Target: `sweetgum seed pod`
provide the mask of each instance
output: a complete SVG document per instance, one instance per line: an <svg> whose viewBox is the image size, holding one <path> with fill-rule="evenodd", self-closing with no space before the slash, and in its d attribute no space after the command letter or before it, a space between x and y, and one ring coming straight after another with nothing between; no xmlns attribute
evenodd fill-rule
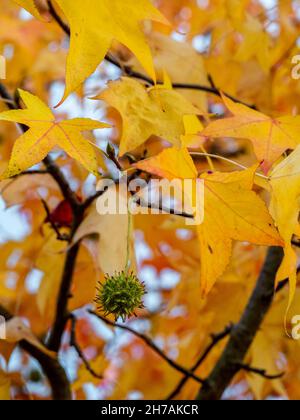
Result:
<svg viewBox="0 0 300 420"><path fill-rule="evenodd" d="M124 271L111 276L106 275L104 283L100 285L96 299L99 308L106 315L113 314L116 320L120 317L123 321L135 314L135 310L144 308L143 302L143 298L146 292L144 283L139 280L134 273L128 273Z"/></svg>

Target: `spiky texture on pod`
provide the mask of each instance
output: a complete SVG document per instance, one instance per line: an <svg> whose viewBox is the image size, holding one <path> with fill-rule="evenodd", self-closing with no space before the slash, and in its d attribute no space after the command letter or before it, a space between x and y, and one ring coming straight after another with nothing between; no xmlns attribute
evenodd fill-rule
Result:
<svg viewBox="0 0 300 420"><path fill-rule="evenodd" d="M146 292L145 285L138 279L134 273L127 273L124 271L114 275L105 277L104 283L99 286L96 301L100 310L104 312L105 315L113 314L116 320L120 317L123 321L135 314L135 310L144 308L143 302L143 298Z"/></svg>

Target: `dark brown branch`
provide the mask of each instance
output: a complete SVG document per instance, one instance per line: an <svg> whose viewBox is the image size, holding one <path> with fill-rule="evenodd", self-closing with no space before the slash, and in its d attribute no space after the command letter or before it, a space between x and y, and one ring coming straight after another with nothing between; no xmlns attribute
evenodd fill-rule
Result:
<svg viewBox="0 0 300 420"><path fill-rule="evenodd" d="M300 241L295 239L294 238L291 242L293 246L300 248Z"/></svg>
<svg viewBox="0 0 300 420"><path fill-rule="evenodd" d="M218 334L213 334L211 337L212 341L211 343L204 352L201 356L191 368L191 372L195 372L204 362L218 343L227 337L231 332L232 331L233 325L228 325L224 330L224 331ZM185 377L181 379L181 380L176 387L172 392L166 399L167 400L171 400L175 398L180 392L183 388L189 379L189 378L190 377L186 376Z"/></svg>
<svg viewBox="0 0 300 420"><path fill-rule="evenodd" d="M276 293L278 293L285 288L285 287L289 282L289 280L287 279L279 283L276 289Z"/></svg>
<svg viewBox="0 0 300 420"><path fill-rule="evenodd" d="M115 58L111 57L110 55L106 55L105 60L119 68L126 76L138 79L147 83L148 85L153 86L154 82L151 78L139 72L135 71L128 65L124 65ZM173 86L174 89L179 89L196 90L201 91L215 95L221 98L221 91L214 86L209 87L204 85L197 84L181 83L174 83ZM66 34L66 35L70 36L71 32L69 26L62 20L52 4L51 0L47 0L49 9L49 12L61 28ZM256 109L256 106L247 104L231 95L223 92L226 96L235 102L245 105L253 109ZM157 84L163 84L163 81L157 81Z"/></svg>
<svg viewBox="0 0 300 420"><path fill-rule="evenodd" d="M275 278L283 258L283 252L282 248L276 247L269 248L267 256L254 291L239 322L234 327L230 335L229 341L219 360L200 391L197 397L198 400L219 400L234 377L239 371L241 366L256 335L273 301L274 296Z"/></svg>
<svg viewBox="0 0 300 420"><path fill-rule="evenodd" d="M149 337L144 334L138 332L126 325L116 323L111 321L95 312L96 311L89 310L88 312L110 326L124 330L131 333L143 341L156 353L164 360L174 369L188 377L193 379L197 382L203 384L204 380L200 378L192 372L178 364L173 360L168 357Z"/></svg>
<svg viewBox="0 0 300 420"><path fill-rule="evenodd" d="M58 13L57 13L55 8L50 0L47 0L47 1L49 12L54 19L65 33L69 36L71 35L71 32L69 26L63 21Z"/></svg>
<svg viewBox="0 0 300 420"><path fill-rule="evenodd" d="M74 275L77 257L79 253L80 246L79 242L69 250L67 254L61 283L56 307L56 315L53 327L48 341L47 346L50 350L58 352L61 344L62 336L64 332L68 319L69 319L68 304L72 282L73 276Z"/></svg>
<svg viewBox="0 0 300 420"><path fill-rule="evenodd" d="M64 370L60 364L57 358L52 358L28 342L24 340L20 342L20 347L39 362L44 373L48 379L52 392L52 396L54 400L72 400L72 395L69 381ZM0 315L4 317L8 321L14 317L10 314L5 308L3 308L0 304Z"/></svg>
<svg viewBox="0 0 300 420"><path fill-rule="evenodd" d="M98 379L103 379L103 376L97 373L91 366L80 347L76 339L76 326L77 320L75 316L76 315L71 314L70 316L71 324L70 340L70 344L76 351L78 355L83 362L86 368L91 374L93 376Z"/></svg>
<svg viewBox="0 0 300 420"><path fill-rule="evenodd" d="M47 169L48 173L52 176L59 186L62 193L64 197L70 204L72 206L73 210L80 206L81 204L78 199L76 195L70 187L70 186L66 178L60 169L55 163L51 157L47 156L43 161Z"/></svg>
<svg viewBox="0 0 300 420"><path fill-rule="evenodd" d="M273 375L267 374L266 370L262 369L255 368L250 366L246 364L239 364L238 366L241 370L258 375L266 379L271 380L281 379L285 374L284 372L277 374Z"/></svg>
<svg viewBox="0 0 300 420"><path fill-rule="evenodd" d="M87 198L83 204L83 208L86 209L92 205L94 201L101 197L108 189L108 187L107 187L100 191L98 191L93 195Z"/></svg>
<svg viewBox="0 0 300 420"><path fill-rule="evenodd" d="M1 99L3 99L6 105L10 110L14 110L18 109L17 105L16 105L14 100L8 92L5 87L1 82L0 84L0 95Z"/></svg>
<svg viewBox="0 0 300 420"><path fill-rule="evenodd" d="M172 208L168 208L164 206L160 203L161 204L151 203L146 203L142 198L138 198L134 201L138 206L142 207L160 211L161 212L167 214L174 215L190 219L194 219L194 216L191 214L177 210Z"/></svg>
<svg viewBox="0 0 300 420"><path fill-rule="evenodd" d="M29 170L25 171L20 174L19 174L12 178L15 178L28 175L47 175L48 173L48 171L47 170L39 169L35 170Z"/></svg>

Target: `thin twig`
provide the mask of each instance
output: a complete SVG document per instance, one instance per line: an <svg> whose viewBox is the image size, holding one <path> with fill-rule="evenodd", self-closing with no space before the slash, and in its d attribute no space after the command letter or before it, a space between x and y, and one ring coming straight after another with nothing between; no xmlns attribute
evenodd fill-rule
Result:
<svg viewBox="0 0 300 420"><path fill-rule="evenodd" d="M89 313L105 323L110 326L124 330L131 333L143 341L156 353L164 360L173 368L179 372L201 384L204 384L206 381L200 378L192 372L188 370L171 359L147 336L144 334L140 333L126 325L121 324L111 321L104 317L103 317L94 311L88 310Z"/></svg>
<svg viewBox="0 0 300 420"><path fill-rule="evenodd" d="M190 152L190 155L193 157L198 157L196 156L203 157L210 157L215 159L222 160L226 162L236 166L244 170L250 169L248 167L241 164L233 160L220 155L210 153L196 152ZM266 180L269 180L269 177L266 176L257 172L256 171L255 175L262 178Z"/></svg>
<svg viewBox="0 0 300 420"><path fill-rule="evenodd" d="M295 239L294 238L291 242L292 245L296 247L300 248L300 241Z"/></svg>
<svg viewBox="0 0 300 420"><path fill-rule="evenodd" d="M49 0L47 0L48 8L50 13L54 19L67 35L70 36L71 34L71 32L69 26L62 20L60 16L56 11L51 1Z"/></svg>
<svg viewBox="0 0 300 420"><path fill-rule="evenodd" d="M217 334L213 334L211 337L212 341L211 343L200 357L192 367L190 372L195 372L204 362L218 343L224 339L231 333L233 326L231 323L230 325L225 328L221 333ZM175 398L180 392L189 379L189 377L185 376L185 377L181 379L181 380L176 387L172 392L166 399L167 400L171 400Z"/></svg>
<svg viewBox="0 0 300 420"><path fill-rule="evenodd" d="M70 314L71 325L70 340L70 344L76 351L78 355L83 362L86 368L91 374L93 376L98 379L103 379L103 376L97 373L91 366L80 347L76 339L76 327L77 319L74 314Z"/></svg>
<svg viewBox="0 0 300 420"><path fill-rule="evenodd" d="M18 109L17 105L16 105L14 100L8 92L4 85L1 82L0 85L0 96L3 101L7 106L9 109L14 110Z"/></svg>
<svg viewBox="0 0 300 420"><path fill-rule="evenodd" d="M28 175L45 175L50 173L46 170L41 169L39 170L31 170L23 171L22 173L15 175L17 176L15 176L11 178L15 178Z"/></svg>
<svg viewBox="0 0 300 420"><path fill-rule="evenodd" d="M267 374L267 373L265 369L260 369L249 366L251 365L243 364L237 364L238 368L247 372L256 374L266 379L271 380L281 379L285 374L286 373L282 372L278 374L273 375Z"/></svg>
<svg viewBox="0 0 300 420"><path fill-rule="evenodd" d="M153 203L149 203L145 201L141 198L136 198L135 200L134 198L134 203L139 206L142 207L150 209L157 210L163 213L173 215L190 219L194 219L194 215L171 208L168 208L164 206L160 203L160 204Z"/></svg>

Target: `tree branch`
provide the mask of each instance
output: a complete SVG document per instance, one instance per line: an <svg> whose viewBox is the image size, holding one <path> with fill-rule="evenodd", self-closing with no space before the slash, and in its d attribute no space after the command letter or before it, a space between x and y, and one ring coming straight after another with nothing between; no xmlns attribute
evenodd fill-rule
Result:
<svg viewBox="0 0 300 420"><path fill-rule="evenodd" d="M52 396L54 400L72 400L72 395L69 381L64 370L57 359L52 358L28 342L24 340L19 343L21 348L38 361L45 374L48 379L52 392ZM0 315L4 317L8 321L13 318L13 315L8 312L5 308L0 305Z"/></svg>
<svg viewBox="0 0 300 420"><path fill-rule="evenodd" d="M160 212L185 218L190 219L194 219L194 215L181 211L179 211L174 208L170 208L166 207L161 203L149 203L145 202L142 198L138 198L134 200L135 204L143 208L143 207L146 208L160 211Z"/></svg>
<svg viewBox="0 0 300 420"><path fill-rule="evenodd" d="M234 325L228 325L224 330L224 331L218 334L213 334L211 337L212 341L211 343L200 357L196 362L191 369L191 372L195 372L204 362L218 343L224 339L231 333L233 326ZM189 377L185 375L178 384L174 390L166 399L167 400L172 400L178 395L189 379Z"/></svg>
<svg viewBox="0 0 300 420"><path fill-rule="evenodd" d="M89 313L105 323L110 326L124 330L131 333L143 341L156 353L164 360L173 368L179 372L190 378L194 379L198 383L204 384L204 380L200 378L191 371L190 371L178 364L167 356L149 337L144 334L138 332L126 325L120 324L113 322L106 318L91 310L88 310Z"/></svg>
<svg viewBox="0 0 300 420"><path fill-rule="evenodd" d="M47 346L50 350L58 352L61 344L61 340L67 323L70 315L68 311L68 302L70 297L70 291L77 258L79 252L80 246L79 242L68 251L65 263L64 270L60 287L56 308L56 315L53 327L48 341Z"/></svg>
<svg viewBox="0 0 300 420"><path fill-rule="evenodd" d="M239 372L250 347L273 301L276 274L283 258L283 252L282 248L276 247L269 248L267 256L254 291L238 324L235 325L231 333L229 341L222 355L197 396L197 400L220 400L225 390L230 384L235 375Z"/></svg>
<svg viewBox="0 0 300 420"><path fill-rule="evenodd" d="M249 366L251 365L243 364L239 364L238 366L240 369L250 373L253 373L262 377L269 380L274 380L282 378L285 374L284 372L277 374L273 375L267 374L266 370L264 369L260 369Z"/></svg>
<svg viewBox="0 0 300 420"><path fill-rule="evenodd" d="M98 379L103 379L102 375L96 373L95 371L91 366L89 362L85 356L78 343L76 337L76 327L77 319L74 314L71 314L70 317L71 323L70 344L76 351L78 355L83 362L86 368L91 374L93 376Z"/></svg>
<svg viewBox="0 0 300 420"><path fill-rule="evenodd" d="M75 211L81 204L78 199L76 195L70 187L68 182L66 178L60 168L58 167L50 156L47 156L43 161L47 169L48 173L52 176L59 186L62 193L64 197L70 204Z"/></svg>

